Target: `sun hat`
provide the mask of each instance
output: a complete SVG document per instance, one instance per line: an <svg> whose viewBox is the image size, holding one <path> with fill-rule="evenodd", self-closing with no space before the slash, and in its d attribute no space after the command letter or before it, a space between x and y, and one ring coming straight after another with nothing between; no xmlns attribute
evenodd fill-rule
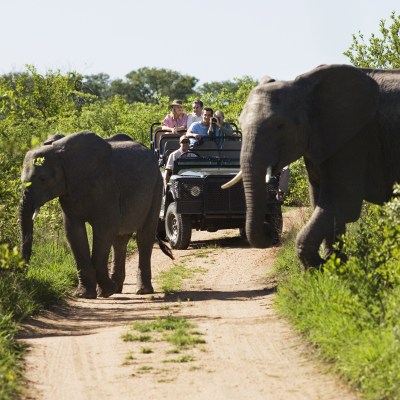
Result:
<svg viewBox="0 0 400 400"><path fill-rule="evenodd" d="M180 100L172 100L174 101L170 104L170 108L172 108L174 106L183 106L183 102Z"/></svg>

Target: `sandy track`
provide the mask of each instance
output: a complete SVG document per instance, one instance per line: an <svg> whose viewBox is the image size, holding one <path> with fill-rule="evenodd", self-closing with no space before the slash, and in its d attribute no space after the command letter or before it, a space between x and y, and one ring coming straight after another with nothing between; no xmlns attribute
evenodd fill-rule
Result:
<svg viewBox="0 0 400 400"><path fill-rule="evenodd" d="M326 373L327 367L313 359L310 348L295 334L286 321L278 317L273 308L274 289L266 287L265 275L270 270L277 249L250 249L237 235L236 230L213 233L194 232L192 245L187 251L175 251L176 262L197 272L180 293L164 297L159 291L154 298L135 295L136 255L129 260L127 283L123 294L96 300L70 300L65 304L26 324L26 331L23 340L30 345L26 367L28 382L25 399L74 400L131 399L151 400L184 398L197 399L250 399L254 400L303 399L357 399L354 395L332 376ZM130 322L150 319L171 314L188 318L204 336L206 343L189 351L194 360L188 363L166 363L172 356L167 355L168 345L160 343L150 344L154 353L146 354L141 353L142 343L124 342L121 338ZM153 276L174 264L155 247L153 255Z"/></svg>

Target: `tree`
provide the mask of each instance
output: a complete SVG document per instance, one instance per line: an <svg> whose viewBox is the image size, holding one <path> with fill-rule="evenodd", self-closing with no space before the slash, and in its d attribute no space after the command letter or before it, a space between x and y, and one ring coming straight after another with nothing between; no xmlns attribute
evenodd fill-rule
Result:
<svg viewBox="0 0 400 400"><path fill-rule="evenodd" d="M162 68L161 69L144 67L126 74L126 81L120 80L116 80L111 83L111 91L112 95L118 94L124 97L129 102L134 102L157 103L159 98L165 96L171 99L176 98L186 100L190 95L194 94L194 87L199 80L192 76L179 74L179 72Z"/></svg>
<svg viewBox="0 0 400 400"><path fill-rule="evenodd" d="M105 73L101 73L93 75L85 75L83 80L82 87L82 92L90 94L95 95L101 99L107 99L110 95L110 76Z"/></svg>
<svg viewBox="0 0 400 400"><path fill-rule="evenodd" d="M236 93L241 86L243 82L247 83L251 82L255 85L257 82L248 76L238 79L236 78L232 81L219 81L207 82L197 88L196 91L200 97L207 95L217 96L222 90L226 90L232 93Z"/></svg>
<svg viewBox="0 0 400 400"><path fill-rule="evenodd" d="M359 32L358 37L353 33L353 42L349 49L343 53L343 54L349 58L352 64L358 67L370 68L389 69L400 68L400 15L396 16L394 10L390 16L392 23L387 29L386 22L383 18L379 24L382 37L378 37L374 34L372 34L368 41L370 43L365 43L364 35Z"/></svg>

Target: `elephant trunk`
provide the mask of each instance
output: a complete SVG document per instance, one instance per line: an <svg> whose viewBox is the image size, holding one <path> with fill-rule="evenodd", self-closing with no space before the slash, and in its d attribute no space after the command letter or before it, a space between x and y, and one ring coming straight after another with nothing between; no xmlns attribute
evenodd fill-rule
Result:
<svg viewBox="0 0 400 400"><path fill-rule="evenodd" d="M272 235L268 235L265 223L267 194L266 185L266 173L268 165L265 155L261 150L264 146L254 140L249 139L245 141L241 156L241 167L243 175L243 182L245 193L247 211L246 218L246 235L251 245L257 248L264 248L273 245L273 239Z"/></svg>
<svg viewBox="0 0 400 400"><path fill-rule="evenodd" d="M24 259L27 264L30 259L32 250L33 232L33 218L35 211L34 205L27 192L25 192L23 197L23 201L20 207L20 215L21 233L22 239L21 252Z"/></svg>

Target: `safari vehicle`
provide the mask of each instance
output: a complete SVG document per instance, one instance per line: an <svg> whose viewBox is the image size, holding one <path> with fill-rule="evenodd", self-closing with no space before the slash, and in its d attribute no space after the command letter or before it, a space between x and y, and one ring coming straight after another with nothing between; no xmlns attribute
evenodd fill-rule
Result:
<svg viewBox="0 0 400 400"><path fill-rule="evenodd" d="M159 221L158 236L168 240L173 249L185 249L189 246L193 229L212 232L222 229L238 228L241 236L245 238L244 228L245 224L246 206L242 181L227 189L222 189L221 186L229 181L240 171L241 133L236 125L231 123L234 132L233 136L214 139L207 137L203 138L201 143L188 151L193 154L189 157L184 154L175 161L171 177L164 194ZM282 231L282 224L281 201L277 200L278 182L278 177L272 177L266 188L265 205L266 203L265 228L272 236L273 242L279 242ZM151 125L150 134L151 147L163 172L169 155L179 147L179 135L171 134L161 130L159 122Z"/></svg>

